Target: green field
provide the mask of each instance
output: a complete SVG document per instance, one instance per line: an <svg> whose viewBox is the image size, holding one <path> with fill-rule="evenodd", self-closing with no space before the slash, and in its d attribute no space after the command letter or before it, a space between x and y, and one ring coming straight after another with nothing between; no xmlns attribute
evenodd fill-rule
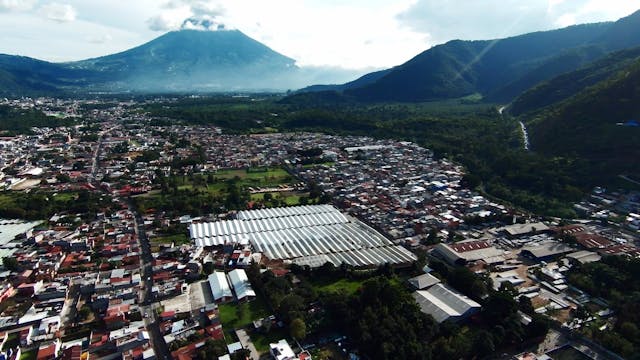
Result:
<svg viewBox="0 0 640 360"><path fill-rule="evenodd" d="M19 360L35 360L37 357L37 349L32 349L21 353Z"/></svg>
<svg viewBox="0 0 640 360"><path fill-rule="evenodd" d="M248 201L260 201L264 195L256 196L250 196L251 189L264 188L277 188L282 185L290 185L298 181L282 168L251 168L247 169L223 170L206 174L186 175L176 175L161 179L160 190L155 190L146 195L134 197L140 211L144 212L150 209L160 210L184 214L199 215L234 209L238 210L246 209ZM278 201L264 202L267 207L290 205L299 205L302 194L278 192L274 197ZM283 198L278 197L283 194Z"/></svg>
<svg viewBox="0 0 640 360"><path fill-rule="evenodd" d="M309 193L281 192L270 192L271 196L276 199L283 199L288 206L292 206L301 205L300 199L303 197L307 197L308 199ZM265 193L258 193L256 194L251 194L251 201L263 201Z"/></svg>
<svg viewBox="0 0 640 360"><path fill-rule="evenodd" d="M189 238L188 238L186 234L177 234L175 235L158 237L151 240L152 245L153 244L168 244L175 243L176 246L185 244L189 244L191 242Z"/></svg>
<svg viewBox="0 0 640 360"><path fill-rule="evenodd" d="M262 298L259 296L251 301L238 304L235 303L223 304L219 306L220 318L223 325L227 331L234 329L246 327L252 324L253 321L270 315L267 305Z"/></svg>
<svg viewBox="0 0 640 360"><path fill-rule="evenodd" d="M309 281L314 288L319 292L335 292L345 294L345 296L354 294L362 285L362 281L358 280L343 279L336 280L314 279L309 279Z"/></svg>

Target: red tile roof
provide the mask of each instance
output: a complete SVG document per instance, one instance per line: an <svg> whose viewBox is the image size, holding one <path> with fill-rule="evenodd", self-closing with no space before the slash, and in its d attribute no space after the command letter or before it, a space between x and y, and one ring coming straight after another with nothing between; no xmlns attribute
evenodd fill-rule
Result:
<svg viewBox="0 0 640 360"><path fill-rule="evenodd" d="M613 245L613 242L599 235L593 234L586 234L582 233L580 234L575 234L576 241L581 245L588 249L603 249Z"/></svg>
<svg viewBox="0 0 640 360"><path fill-rule="evenodd" d="M464 252L482 249L488 248L491 246L485 241L470 241L472 242L468 242L452 244L450 246L453 250L459 253Z"/></svg>

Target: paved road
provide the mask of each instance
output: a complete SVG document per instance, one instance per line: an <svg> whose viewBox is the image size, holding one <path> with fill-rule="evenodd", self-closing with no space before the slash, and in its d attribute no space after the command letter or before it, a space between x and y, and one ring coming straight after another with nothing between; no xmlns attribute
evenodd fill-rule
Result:
<svg viewBox="0 0 640 360"><path fill-rule="evenodd" d="M243 329L238 329L240 330L236 330L236 334L239 340L239 341L243 346L245 348L249 350L251 354L250 355L251 359L255 360L259 360L260 358L259 352L258 352L250 338L247 332Z"/></svg>
<svg viewBox="0 0 640 360"><path fill-rule="evenodd" d="M153 302L152 289L153 285L152 272L152 263L153 259L148 238L146 232L143 219L138 212L131 199L120 199L127 202L129 210L134 214L134 224L140 250L141 254L140 268L142 292L139 297L139 302L142 313L147 313L149 318L144 318L145 324L150 336L150 341L158 360L171 360L172 358L168 347L160 331L159 325L159 321L156 316ZM100 165L98 160L103 144L103 136L117 127L112 127L99 133L99 140L97 148L93 155L93 159L91 173L91 180L97 189L100 186L99 182L95 177Z"/></svg>
<svg viewBox="0 0 640 360"><path fill-rule="evenodd" d="M127 200L129 209L134 215L135 229L139 243L141 254L140 271L142 279L142 285L144 289L141 299L141 308L150 316L145 321L152 345L156 354L156 358L160 360L167 359L172 359L169 349L160 331L159 325L159 321L156 316L153 306L153 297L152 293L153 281L152 265L153 259L148 238L146 232L143 219L137 211L131 200Z"/></svg>

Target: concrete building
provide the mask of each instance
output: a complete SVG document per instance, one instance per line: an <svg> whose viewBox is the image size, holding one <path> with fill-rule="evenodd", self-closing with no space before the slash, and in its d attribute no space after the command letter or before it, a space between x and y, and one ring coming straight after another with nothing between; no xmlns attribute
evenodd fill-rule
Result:
<svg viewBox="0 0 640 360"><path fill-rule="evenodd" d="M520 253L522 256L538 261L543 261L550 260L557 257L574 251L575 249L563 243L555 241L545 241L529 246L523 247Z"/></svg>
<svg viewBox="0 0 640 360"><path fill-rule="evenodd" d="M457 321L466 318L480 310L481 305L467 297L442 284L437 284L426 290L420 290L413 293L413 296L423 312L432 316L437 322L441 323L448 320Z"/></svg>
<svg viewBox="0 0 640 360"><path fill-rule="evenodd" d="M432 255L443 260L452 265L465 265L468 263L481 260L488 264L504 263L503 251L498 249L491 245L486 241L466 241L453 244L445 244L443 243L436 245L432 251Z"/></svg>

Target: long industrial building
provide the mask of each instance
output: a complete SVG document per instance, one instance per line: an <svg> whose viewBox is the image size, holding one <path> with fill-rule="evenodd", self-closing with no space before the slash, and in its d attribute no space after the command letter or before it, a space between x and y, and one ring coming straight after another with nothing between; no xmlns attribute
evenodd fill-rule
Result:
<svg viewBox="0 0 640 360"><path fill-rule="evenodd" d="M270 259L291 260L299 265L320 266L328 261L337 266L344 263L358 267L374 266L386 263L397 264L407 264L416 260L415 255L401 246L395 246L381 234L358 220L347 216L331 205L314 205L244 211L238 212L237 219L207 223L195 223L190 226L191 238L197 246L213 246L229 244L251 244L255 251L261 252Z"/></svg>

